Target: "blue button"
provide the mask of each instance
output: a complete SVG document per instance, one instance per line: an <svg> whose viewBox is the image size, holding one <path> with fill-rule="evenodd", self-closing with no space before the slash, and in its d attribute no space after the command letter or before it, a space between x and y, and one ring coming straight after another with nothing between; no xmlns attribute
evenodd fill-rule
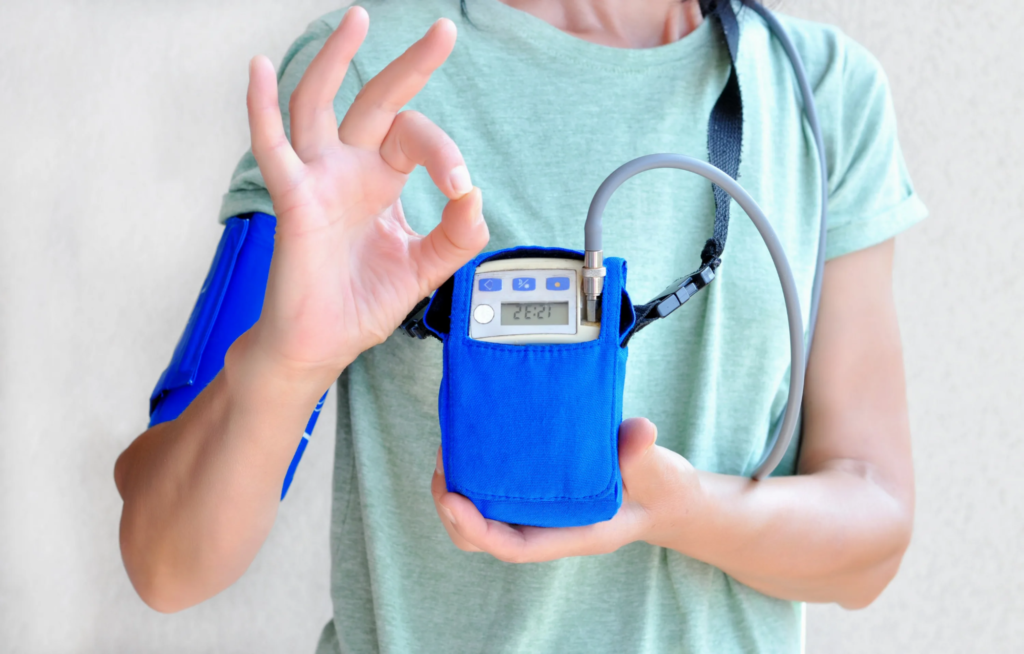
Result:
<svg viewBox="0 0 1024 654"><path fill-rule="evenodd" d="M478 280L478 289L483 292L502 291L502 279L498 278L483 278Z"/></svg>
<svg viewBox="0 0 1024 654"><path fill-rule="evenodd" d="M546 286L547 290L569 290L570 286L569 277L552 277L546 279Z"/></svg>
<svg viewBox="0 0 1024 654"><path fill-rule="evenodd" d="M535 278L513 278L513 291L531 291L535 290Z"/></svg>

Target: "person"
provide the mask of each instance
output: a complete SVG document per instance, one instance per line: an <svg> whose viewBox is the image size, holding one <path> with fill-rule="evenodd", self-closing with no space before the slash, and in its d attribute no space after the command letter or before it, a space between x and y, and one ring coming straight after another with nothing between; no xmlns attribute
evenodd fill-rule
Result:
<svg viewBox="0 0 1024 654"><path fill-rule="evenodd" d="M706 155L708 116L729 75L729 56L704 2L583 0L369 0L315 21L287 52L277 81L266 57L252 59L247 99L253 149L240 162L224 200L221 219L258 211L277 216L273 257L260 319L229 348L222 370L178 418L143 432L116 461L115 480L122 497L121 546L125 567L141 599L160 612L178 611L213 596L243 575L275 522L281 483L307 419L323 392L338 379L338 419L331 536L333 617L322 633L318 652L797 652L802 645L802 602L833 602L852 609L869 605L895 576L912 531L914 489L902 354L892 290L893 237L926 215L902 162L887 79L871 55L835 28L782 17L805 62L821 115L829 177L827 257L818 323L807 375L802 434L772 478L749 480L786 398L789 359L786 317L774 267L748 219L735 215L717 280L680 311L633 338L624 404L618 454L625 488L622 508L612 520L585 527L542 529L486 521L466 498L445 491L437 411L441 345L412 339L395 330L411 308L481 250L528 244L580 247L589 197L608 173L629 159L656 151ZM789 62L759 16L735 2L742 37L736 65L744 100L745 141L739 180L771 217L789 256L807 313L818 240L819 170ZM652 171L629 182L610 203L605 218L605 252L628 259L632 295L650 296L694 265L714 217L714 199L707 181L678 171Z"/></svg>

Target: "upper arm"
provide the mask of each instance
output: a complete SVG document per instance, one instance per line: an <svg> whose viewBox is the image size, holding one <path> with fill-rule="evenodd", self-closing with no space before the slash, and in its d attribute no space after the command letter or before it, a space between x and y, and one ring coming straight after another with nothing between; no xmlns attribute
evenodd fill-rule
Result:
<svg viewBox="0 0 1024 654"><path fill-rule="evenodd" d="M892 290L893 237L925 217L927 211L913 189L899 145L894 108L888 82L879 63L867 50L836 30L825 30L815 54L828 63L814 93L819 100L829 168L828 227L826 257L818 321L808 365L799 469L802 474L838 467L869 478L908 509L913 506L913 475L902 350Z"/></svg>
<svg viewBox="0 0 1024 654"><path fill-rule="evenodd" d="M913 507L913 470L902 350L892 290L892 268L894 245L891 240L829 260L825 268L818 321L807 373L804 410L804 432L799 464L800 472L804 474L839 468L869 479L893 497L908 511Z"/></svg>

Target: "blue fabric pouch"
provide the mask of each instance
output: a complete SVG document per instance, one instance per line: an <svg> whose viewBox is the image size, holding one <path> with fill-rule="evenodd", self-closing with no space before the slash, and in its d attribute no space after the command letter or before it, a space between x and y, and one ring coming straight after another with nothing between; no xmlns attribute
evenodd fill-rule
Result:
<svg viewBox="0 0 1024 654"><path fill-rule="evenodd" d="M622 419L622 397L628 351L621 343L635 321L632 306L624 289L627 266L622 259L608 258L599 339L575 344L514 345L483 342L469 338L470 301L475 270L480 264L496 258L553 257L583 259L581 252L557 249L517 248L480 255L458 271L433 297L425 317L426 326L443 340L443 377L438 398L444 467L448 490L469 497L485 517L509 523L549 527L579 526L607 520L615 515L623 498L617 451L618 429Z"/></svg>

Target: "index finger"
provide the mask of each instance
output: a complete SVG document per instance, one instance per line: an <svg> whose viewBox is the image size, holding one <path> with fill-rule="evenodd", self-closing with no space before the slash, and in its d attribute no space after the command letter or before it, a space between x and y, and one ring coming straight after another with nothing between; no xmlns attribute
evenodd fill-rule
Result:
<svg viewBox="0 0 1024 654"><path fill-rule="evenodd" d="M247 96L247 105L251 138L251 149L272 198L288 190L302 174L303 163L294 151L285 134L278 99L277 82L272 63L265 57L257 56L250 63L250 78Z"/></svg>
<svg viewBox="0 0 1024 654"><path fill-rule="evenodd" d="M368 82L359 93L352 104L338 129L338 135L341 141L349 145L369 149L378 149L386 136L398 112L426 85L431 75L447 58L455 44L456 28L451 20L443 18L435 22L425 35Z"/></svg>

